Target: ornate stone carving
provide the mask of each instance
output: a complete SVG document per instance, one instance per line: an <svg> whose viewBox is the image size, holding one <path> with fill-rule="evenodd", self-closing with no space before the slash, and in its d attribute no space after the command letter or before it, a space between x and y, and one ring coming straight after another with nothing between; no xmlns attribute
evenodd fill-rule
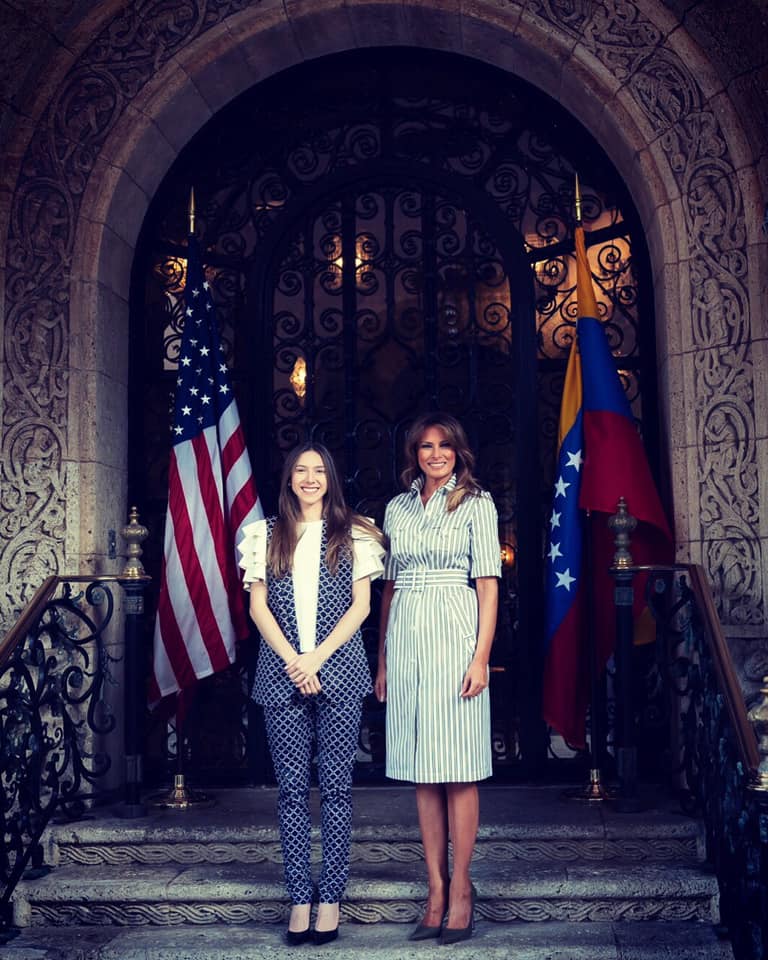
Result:
<svg viewBox="0 0 768 960"><path fill-rule="evenodd" d="M280 901L263 901L170 903L134 902L95 903L91 902L34 903L31 912L31 924L71 925L147 925L271 923L283 923L288 913L288 905ZM713 922L716 912L710 896L704 895L671 900L657 897L595 899L573 898L512 899L500 898L479 901L476 908L477 914L487 920L497 922L521 921L534 922L553 920L564 922L648 920L690 920ZM383 922L414 923L423 915L423 904L416 900L346 901L341 904L341 920L368 923Z"/></svg>
<svg viewBox="0 0 768 960"><path fill-rule="evenodd" d="M475 851L475 859L505 863L514 860L529 862L603 862L607 860L699 862L696 837L640 838L556 840L549 839L479 841ZM279 842L259 842L175 843L143 843L61 844L59 848L59 863L100 864L165 864L282 863L282 857ZM356 841L352 844L350 860L355 863L379 863L395 861L401 863L422 862L423 856L422 845L415 841ZM313 844L312 853L313 862L320 862L320 849Z"/></svg>
<svg viewBox="0 0 768 960"><path fill-rule="evenodd" d="M738 179L719 120L708 104L690 67L671 49L665 46L658 30L633 3L611 0L593 3L560 3L538 0L530 5L537 14L585 45L621 82L626 82L649 123L661 134L660 140L684 200L688 247L693 253L691 276L693 312L692 342L695 348L695 412L699 450L699 503L705 547L702 561L714 585L720 616L725 624L761 625L765 622L759 520L759 501L749 298L746 286L747 263L744 206Z"/></svg>
<svg viewBox="0 0 768 960"><path fill-rule="evenodd" d="M130 6L107 24L64 77L27 148L13 198L8 240L4 341L7 363L3 387L2 444L0 451L0 569L5 594L0 629L7 629L45 576L63 569L66 528L65 465L68 444L69 290L74 233L83 194L104 141L129 102L166 61L182 48L231 14L254 4L247 0L158 0Z"/></svg>
<svg viewBox="0 0 768 960"><path fill-rule="evenodd" d="M3 434L0 455L0 573L6 586L3 608L10 619L45 574L59 570L64 562L65 526L64 480L69 440L66 413L68 392L69 282L75 230L82 196L104 141L131 100L168 60L215 25L252 4L251 0L158 0L128 6L107 23L65 76L41 118L24 157L12 201L7 253ZM665 41L656 25L631 0L530 0L526 9L587 48L628 89L660 139L684 199L688 247L692 252L693 345L702 349L695 365L696 424L699 441L699 504L707 547L703 558L718 595L721 615L726 623L759 625L765 620L758 527L759 513L748 297L746 287L746 249L743 199L723 131L689 66Z"/></svg>

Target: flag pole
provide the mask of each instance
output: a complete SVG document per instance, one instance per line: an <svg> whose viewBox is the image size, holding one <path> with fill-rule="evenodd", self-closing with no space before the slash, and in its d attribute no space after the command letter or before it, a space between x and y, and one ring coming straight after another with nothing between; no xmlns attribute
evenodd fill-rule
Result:
<svg viewBox="0 0 768 960"><path fill-rule="evenodd" d="M575 222L576 226L582 226L582 202L578 172L575 172L575 187L574 192L575 214Z"/></svg>
<svg viewBox="0 0 768 960"><path fill-rule="evenodd" d="M589 782L584 786L565 791L565 795L570 799L593 801L602 801L614 798L614 792L603 784L600 766L600 741L602 736L599 711L599 673L597 663L597 650L595 637L594 580L592 566L592 525L591 512L587 509L583 522L584 563L586 594L586 629L590 679L590 721L589 725L590 753ZM578 174L576 171L574 195L576 228L582 226L582 201Z"/></svg>
<svg viewBox="0 0 768 960"><path fill-rule="evenodd" d="M183 718L188 710L182 708L182 700L190 695L182 690L176 695L176 704L175 719L177 760L173 786L169 792L158 795L150 801L152 806L173 809L186 809L192 806L201 806L210 805L214 802L204 793L191 790L186 784L184 769L183 728ZM194 236L195 226L195 202L194 187L191 187L188 208L189 234Z"/></svg>

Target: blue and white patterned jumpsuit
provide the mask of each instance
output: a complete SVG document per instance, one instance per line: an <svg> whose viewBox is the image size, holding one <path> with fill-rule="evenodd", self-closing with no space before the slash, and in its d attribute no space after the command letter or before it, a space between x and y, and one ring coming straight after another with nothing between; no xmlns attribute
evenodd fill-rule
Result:
<svg viewBox="0 0 768 960"><path fill-rule="evenodd" d="M363 697L371 691L371 676L359 630L324 663L319 674L323 692L306 696L299 694L285 672L283 661L265 641L261 644L252 698L263 706L270 751L279 788L278 811L287 890L293 905L312 902L313 885L310 861L310 778L312 758L316 751L321 802L322 866L317 886L320 903L336 903L342 898L348 878L352 803L352 775L357 746ZM240 546L245 584L265 580L269 607L288 642L299 652L322 643L352 602L352 582L365 576L375 578L382 571L383 548L362 529L352 526L352 555L341 554L335 575L327 566L325 521L299 525L300 537L291 574L276 579L266 565L267 547L274 517L247 525ZM316 606L316 617L312 619L312 636L305 637L299 624L307 622L297 604L296 581L313 582L313 595L303 600ZM310 541L310 550L300 550L304 537Z"/></svg>
<svg viewBox="0 0 768 960"><path fill-rule="evenodd" d="M383 528L390 539L390 552L384 577L395 582L386 635L387 695L386 734L386 774L391 778L422 783L471 782L491 776L490 700L488 690L469 700L460 697L464 675L475 653L478 627L478 602L472 579L500 576L500 552L496 510L489 493L466 497L452 513L446 510L446 496L456 487L455 475L423 505L417 480L409 491L394 498L387 507Z"/></svg>

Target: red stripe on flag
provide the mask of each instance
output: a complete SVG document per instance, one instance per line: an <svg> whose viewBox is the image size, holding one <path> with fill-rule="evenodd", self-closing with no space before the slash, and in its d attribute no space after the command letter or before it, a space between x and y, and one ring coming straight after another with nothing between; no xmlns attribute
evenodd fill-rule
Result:
<svg viewBox="0 0 768 960"><path fill-rule="evenodd" d="M222 451L222 463L226 479L225 497L227 505L230 531L235 539L246 518L258 504L258 495L251 471L245 447L244 434L239 424Z"/></svg>
<svg viewBox="0 0 768 960"><path fill-rule="evenodd" d="M175 455L171 457L170 472L170 484L169 511L173 519L177 554L183 571L188 593L188 601L192 604L206 650L211 661L214 672L225 669L231 662L214 613L208 588L195 546L192 526L183 493Z"/></svg>
<svg viewBox="0 0 768 960"><path fill-rule="evenodd" d="M228 584L227 571L227 556L229 552L226 545L227 537L222 505L223 491L219 491L214 474L205 432L193 438L192 445L197 465L197 473L202 503L206 513L212 545L223 584Z"/></svg>
<svg viewBox="0 0 768 960"><path fill-rule="evenodd" d="M619 496L625 497L628 510L635 518L656 528L660 555L654 559L658 562L668 562L671 557L671 533L653 479L642 442L634 422L623 416L609 411L589 411L584 413L584 425L586 460L582 481L580 505L584 508L609 514L615 513Z"/></svg>
<svg viewBox="0 0 768 960"><path fill-rule="evenodd" d="M222 449L222 464L224 475L227 476L234 465L242 454L245 448L244 434L241 425L238 425L232 434L228 439Z"/></svg>
<svg viewBox="0 0 768 960"><path fill-rule="evenodd" d="M236 638L241 639L248 635L249 629L241 593L242 587L239 576L234 552L226 546L232 539L228 532L220 501L220 493L217 487L204 433L192 440L196 459L202 499L208 519L212 542L222 582L226 590L226 599Z"/></svg>
<svg viewBox="0 0 768 960"><path fill-rule="evenodd" d="M194 684L196 680L194 668L188 654L185 642L174 613L166 578L166 565L164 560L162 567L160 590L158 602L158 616L161 638L176 684L177 688ZM157 700L162 694L157 678L153 676L154 686L158 694Z"/></svg>
<svg viewBox="0 0 768 960"><path fill-rule="evenodd" d="M254 496L255 489L252 483L248 483L241 488L230 507L231 526L233 533L237 533L240 529L245 519L251 512L258 502L258 498Z"/></svg>
<svg viewBox="0 0 768 960"><path fill-rule="evenodd" d="M559 627L552 637L546 658L543 681L543 718L545 722L561 733L567 743L576 748L583 748L585 744L585 717L589 700L590 687L588 650L583 625L584 601L583 578L578 592Z"/></svg>

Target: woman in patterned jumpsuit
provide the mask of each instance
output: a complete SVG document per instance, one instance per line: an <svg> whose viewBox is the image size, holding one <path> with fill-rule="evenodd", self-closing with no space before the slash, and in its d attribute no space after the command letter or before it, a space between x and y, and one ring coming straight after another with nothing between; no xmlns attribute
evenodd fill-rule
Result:
<svg viewBox="0 0 768 960"><path fill-rule="evenodd" d="M496 510L489 494L481 490L473 476L474 459L461 424L450 415L439 413L422 416L414 423L406 439L406 466L401 478L407 491L388 503L383 530L390 539L390 552L384 576L378 673L375 684L376 696L387 701L387 776L414 782L429 888L425 914L409 938L419 940L434 937L448 944L472 936L475 893L469 872L479 821L478 781L492 775L489 694L489 657L496 624L500 554ZM449 881L448 838L453 845L453 871Z"/></svg>
<svg viewBox="0 0 768 960"><path fill-rule="evenodd" d="M262 637L252 697L263 705L267 735L278 785L278 809L286 882L292 907L286 939L293 946L311 939L323 944L337 937L340 901L348 878L351 819L351 784L358 739L363 697L372 690L370 673L359 629L370 608L370 580L383 573L383 537L370 521L353 513L344 502L341 483L330 453L319 444L307 443L294 450L285 461L279 494L279 516L246 525L240 547L245 584L250 588L250 614ZM314 931L309 930L313 886L310 868L310 818L308 806L311 764L315 743L317 747L323 861L317 889L319 902Z"/></svg>

